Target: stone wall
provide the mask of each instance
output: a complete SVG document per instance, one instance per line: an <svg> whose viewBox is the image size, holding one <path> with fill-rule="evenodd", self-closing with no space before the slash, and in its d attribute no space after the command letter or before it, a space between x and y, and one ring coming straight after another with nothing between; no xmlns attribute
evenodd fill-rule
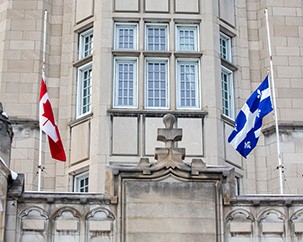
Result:
<svg viewBox="0 0 303 242"><path fill-rule="evenodd" d="M292 196L266 195L260 196L240 196L232 199L231 206L224 206L224 241L229 242L240 242L257 241L268 242L272 241L277 242L303 242L303 196Z"/></svg>
<svg viewBox="0 0 303 242"><path fill-rule="evenodd" d="M26 192L17 198L9 197L7 204L7 210L6 241L16 241L20 242L33 241L79 241L97 241L108 242L113 241L115 228L116 215L113 214L114 208L110 205L111 201L108 196L100 194L88 194L48 193L30 193Z"/></svg>

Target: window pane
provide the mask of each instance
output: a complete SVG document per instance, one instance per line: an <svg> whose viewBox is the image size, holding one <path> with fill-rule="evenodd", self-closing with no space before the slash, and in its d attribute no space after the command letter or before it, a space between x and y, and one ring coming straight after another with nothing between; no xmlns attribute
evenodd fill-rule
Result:
<svg viewBox="0 0 303 242"><path fill-rule="evenodd" d="M77 111L77 116L79 116L87 113L91 111L91 87L92 73L92 69L90 64L86 67L80 68L78 72L78 91L77 96L78 94Z"/></svg>
<svg viewBox="0 0 303 242"><path fill-rule="evenodd" d="M127 49L134 50L136 47L136 30L137 26L134 24L135 25L131 25L117 24L116 27L116 44L115 48L118 49Z"/></svg>
<svg viewBox="0 0 303 242"><path fill-rule="evenodd" d="M198 107L198 62L194 61L196 62L178 62L178 69L177 73L178 77L177 76L178 86L179 91L178 94L179 94L178 99L178 107L181 108L193 108Z"/></svg>
<svg viewBox="0 0 303 242"><path fill-rule="evenodd" d="M74 183L75 181L74 187L75 187L74 191L77 192L88 192L89 182L89 180L88 173L83 173L85 174L82 174L75 176Z"/></svg>
<svg viewBox="0 0 303 242"><path fill-rule="evenodd" d="M158 51L163 51L167 50L167 26L159 26L149 25L145 28L147 28L146 33L146 48L147 50Z"/></svg>
<svg viewBox="0 0 303 242"><path fill-rule="evenodd" d="M197 36L197 27L195 26L177 26L177 50L180 51L196 51L198 50L197 45L198 41Z"/></svg>
<svg viewBox="0 0 303 242"><path fill-rule="evenodd" d="M167 107L167 62L148 61L147 64L147 98L147 106L150 107Z"/></svg>
<svg viewBox="0 0 303 242"><path fill-rule="evenodd" d="M222 69L221 73L222 89L222 110L223 114L233 119L234 117L234 105L233 86L232 73Z"/></svg>
<svg viewBox="0 0 303 242"><path fill-rule="evenodd" d="M115 86L116 84L115 97L115 101L114 105L117 106L134 106L135 104L135 98L136 90L135 92L136 86L136 61L130 60L121 61L123 60L117 60L116 63Z"/></svg>
<svg viewBox="0 0 303 242"><path fill-rule="evenodd" d="M231 61L231 41L230 37L226 36L227 35L220 34L220 52L221 58L226 60Z"/></svg>
<svg viewBox="0 0 303 242"><path fill-rule="evenodd" d="M79 45L79 58L81 59L86 57L92 54L93 46L93 30L91 29L89 30L84 32L80 34Z"/></svg>

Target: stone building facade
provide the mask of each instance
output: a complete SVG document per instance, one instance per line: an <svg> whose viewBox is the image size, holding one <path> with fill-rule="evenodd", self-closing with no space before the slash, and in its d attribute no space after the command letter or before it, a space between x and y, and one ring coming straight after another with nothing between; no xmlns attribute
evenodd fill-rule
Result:
<svg viewBox="0 0 303 242"><path fill-rule="evenodd" d="M163 113L172 113L178 118L174 128L182 128L184 133L180 146L188 148L185 163L190 164L192 159L201 159L208 165L218 165L235 169L238 193L246 194L279 193L276 144L272 114L266 118L258 146L247 159L242 159L227 143L227 138L232 128L235 115L251 93L266 75L269 65L264 9L268 7L272 42L282 156L284 164L283 185L286 193L302 194L301 184L303 169L301 162L303 157L302 106L303 92L302 47L302 0L283 0L279 1L261 0L120 0L106 1L84 0L33 0L29 2L21 0L5 0L1 2L0 49L0 100L9 114L14 133L11 156L11 169L25 174L25 190L37 190L38 153L39 145L38 113L39 86L41 77L44 9L48 10L46 61L46 74L49 94L68 158L66 163L54 161L50 158L47 139L43 136L43 158L42 191L73 192L84 191L104 193L111 189L111 177L107 168L113 165L135 165L143 158L153 158L155 147L161 147L161 142L155 140L157 128L161 126Z"/></svg>
<svg viewBox="0 0 303 242"><path fill-rule="evenodd" d="M32 241L68 241L73 242L92 241L96 242L141 241L216 241L235 242L258 241L267 242L274 241L297 242L302 241L303 223L303 196L255 195L246 195L236 196L235 181L235 168L207 165L200 159L193 159L189 165L184 162L186 149L176 145L182 140L182 129L172 127L176 120L173 115L166 115L163 120L165 127L158 129L158 140L164 142L165 147L159 147L155 149L155 160L142 158L136 166L113 165L107 169L112 176L111 183L111 189L108 194L96 193L60 193L24 191L24 177L21 173L15 180L9 179L9 170L3 162L0 162L1 202L6 202L6 206L0 212L1 218L0 225L0 241L16 241L21 242Z"/></svg>

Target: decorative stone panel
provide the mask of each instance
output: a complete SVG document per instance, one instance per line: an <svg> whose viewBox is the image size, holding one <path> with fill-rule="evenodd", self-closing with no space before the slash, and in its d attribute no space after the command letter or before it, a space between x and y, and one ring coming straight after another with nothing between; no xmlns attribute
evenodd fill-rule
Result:
<svg viewBox="0 0 303 242"><path fill-rule="evenodd" d="M76 126L71 127L71 158L70 162L72 165L88 159L89 159L90 139L90 121L86 121L86 122L81 123L74 125Z"/></svg>
<svg viewBox="0 0 303 242"><path fill-rule="evenodd" d="M94 0L77 0L76 3L76 22L78 23L88 18L93 16L94 6Z"/></svg>
<svg viewBox="0 0 303 242"><path fill-rule="evenodd" d="M27 208L23 211L20 213L18 221L18 241L23 242L31 241L34 242L47 241L48 226L49 220L47 213L44 209L41 208L36 206L32 206Z"/></svg>
<svg viewBox="0 0 303 242"><path fill-rule="evenodd" d="M169 12L170 4L169 5L169 0L145 0L144 4L145 8L145 12Z"/></svg>
<svg viewBox="0 0 303 242"><path fill-rule="evenodd" d="M237 242L235 241L244 242L248 242L252 241L254 226L253 228L254 222L254 218L252 214L248 211L243 209L237 209L232 211L226 216L225 225L225 240L229 242Z"/></svg>
<svg viewBox="0 0 303 242"><path fill-rule="evenodd" d="M197 15L200 11L200 1L198 0L175 0L175 12L178 13L185 13L190 14L197 13Z"/></svg>
<svg viewBox="0 0 303 242"><path fill-rule="evenodd" d="M293 214L290 219L290 231L292 239L292 241L296 242L303 241L303 209L300 209Z"/></svg>
<svg viewBox="0 0 303 242"><path fill-rule="evenodd" d="M188 144L191 144L186 147L187 155L188 156L203 156L204 154L204 148L203 150L204 144L203 123L203 118L178 118L178 128L182 128L183 132L182 142L181 140L178 144L184 147Z"/></svg>
<svg viewBox="0 0 303 242"><path fill-rule="evenodd" d="M54 214L54 215L52 219L53 222L52 227L52 236L54 241L63 241L80 242L80 233L81 229L80 224L80 218L81 216L79 212L75 209L71 207L64 207L60 209Z"/></svg>
<svg viewBox="0 0 303 242"><path fill-rule="evenodd" d="M162 124L162 118L152 117L146 117L144 120L144 138L145 150L144 154L152 156L154 153L155 146L156 147L163 146L163 144L157 141L157 128L161 126Z"/></svg>
<svg viewBox="0 0 303 242"><path fill-rule="evenodd" d="M142 180L124 180L123 185L122 205L124 204L122 219L124 221L123 232L126 241L144 241L152 242L156 241L160 242L171 241L201 241L201 238L206 241L216 241L216 222L218 213L216 205L216 182L192 182L188 181L184 182L176 177L172 176L168 176L163 179L146 181Z"/></svg>
<svg viewBox="0 0 303 242"><path fill-rule="evenodd" d="M219 0L219 7L220 15L220 19L224 21L230 25L233 26L235 26L235 4L234 0Z"/></svg>
<svg viewBox="0 0 303 242"><path fill-rule="evenodd" d="M126 12L138 12L139 10L139 0L115 0L114 3L114 9L115 11Z"/></svg>
<svg viewBox="0 0 303 242"><path fill-rule="evenodd" d="M285 216L281 211L274 209L268 209L259 215L258 221L259 225L259 236L262 237L267 238L263 241L270 241L281 242L285 241Z"/></svg>
<svg viewBox="0 0 303 242"><path fill-rule="evenodd" d="M108 242L112 241L111 237L112 237L114 216L108 209L99 207L94 209L86 216L86 229L87 241L97 241Z"/></svg>
<svg viewBox="0 0 303 242"><path fill-rule="evenodd" d="M112 122L112 151L113 155L138 155L138 142L139 137L138 130L138 117L120 117L114 116Z"/></svg>

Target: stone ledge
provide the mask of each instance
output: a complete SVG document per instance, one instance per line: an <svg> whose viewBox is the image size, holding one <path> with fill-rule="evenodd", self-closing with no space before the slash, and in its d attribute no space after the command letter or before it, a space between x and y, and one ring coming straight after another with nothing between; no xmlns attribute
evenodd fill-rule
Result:
<svg viewBox="0 0 303 242"><path fill-rule="evenodd" d="M261 194L257 195L243 195L235 197L231 199L230 204L236 206L244 205L251 206L278 206L276 205L283 206L302 205L303 203L303 196L297 195L276 195Z"/></svg>
<svg viewBox="0 0 303 242"><path fill-rule="evenodd" d="M34 128L39 128L39 120L37 119L24 118L10 117L10 121L13 126L18 126L20 125L25 127Z"/></svg>
<svg viewBox="0 0 303 242"><path fill-rule="evenodd" d="M297 129L303 130L303 122L301 121L294 121L292 122L278 122L279 130L280 133L286 133L291 132ZM275 133L275 125L276 124L272 123L267 125L262 129L262 133L266 136L268 136L274 133Z"/></svg>
<svg viewBox="0 0 303 242"><path fill-rule="evenodd" d="M110 196L106 194L94 193L71 193L73 192L67 193L61 193L41 192L24 192L19 199L19 203L24 201L29 202L39 202L56 203L60 203L63 201L66 203L73 203L78 204L83 203L84 200L86 202L84 203L96 202L102 204L111 204L111 198Z"/></svg>
<svg viewBox="0 0 303 242"><path fill-rule="evenodd" d="M167 110L160 111L156 110L147 110L127 109L119 109L113 108L107 110L108 113L114 116L136 116L143 115L149 117L161 117L161 118L166 114L172 114L176 116L177 118L179 117L202 118L206 116L208 112L204 110L186 111L181 111L177 110L173 111Z"/></svg>

